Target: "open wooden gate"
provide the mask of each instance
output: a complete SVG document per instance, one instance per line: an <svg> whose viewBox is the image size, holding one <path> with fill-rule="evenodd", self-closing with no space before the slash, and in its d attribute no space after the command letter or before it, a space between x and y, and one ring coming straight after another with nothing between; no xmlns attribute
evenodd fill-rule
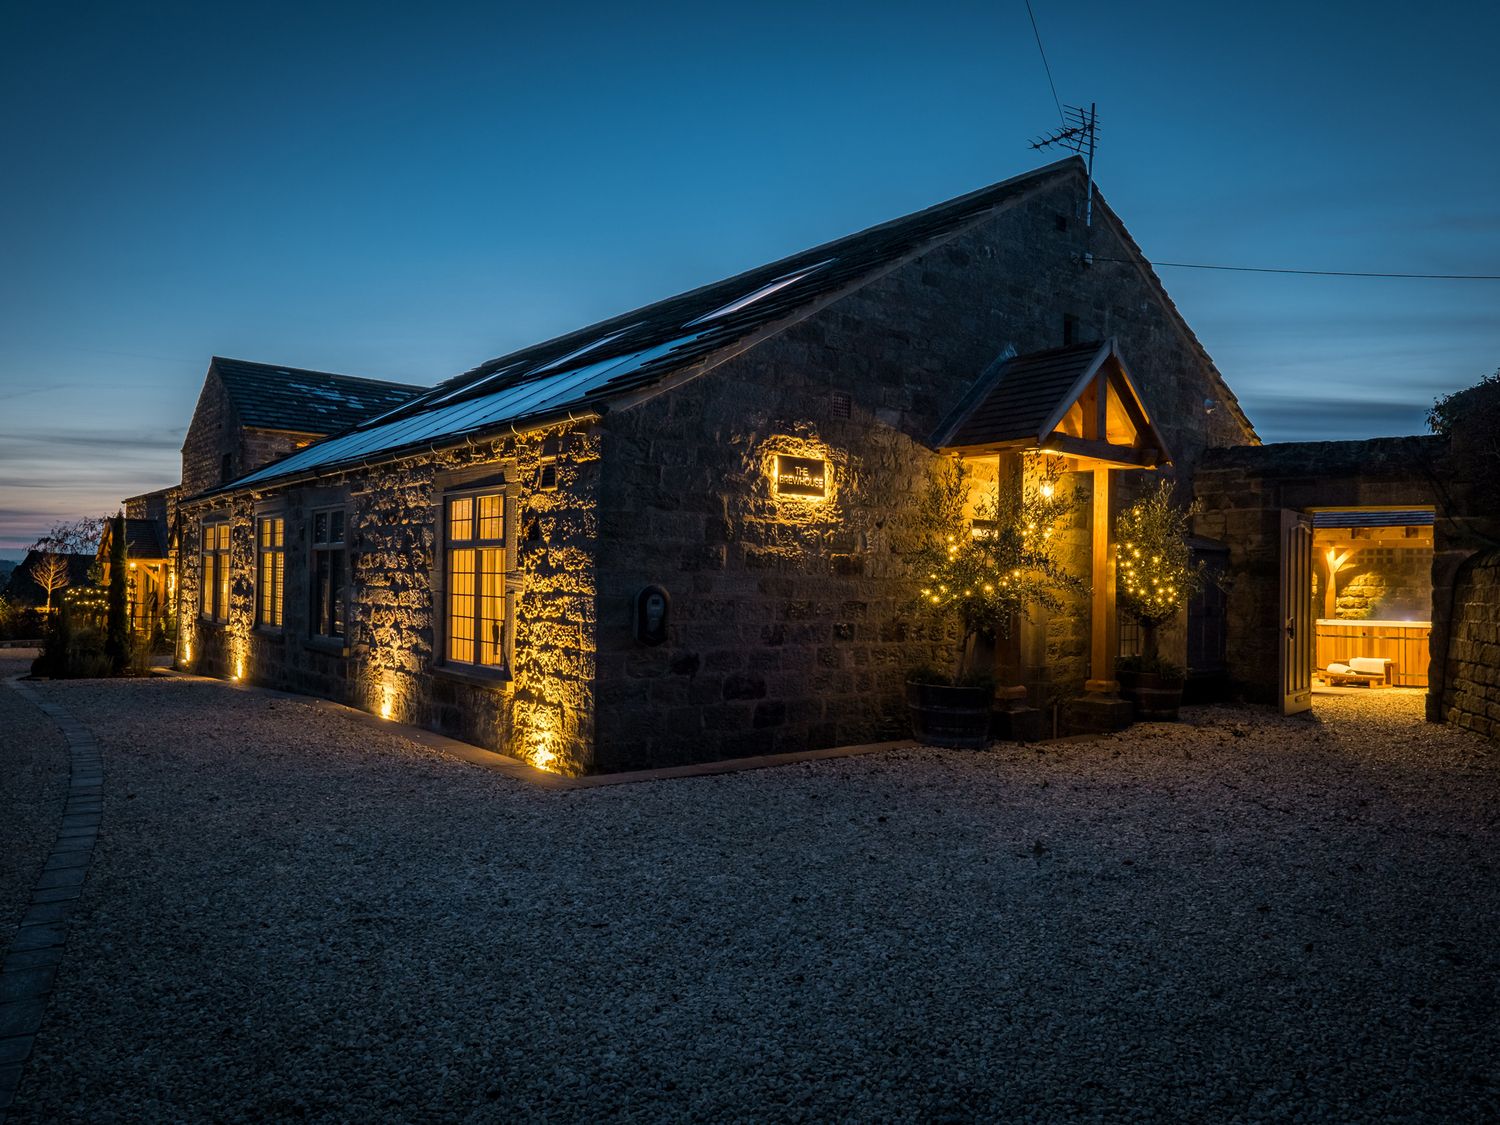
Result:
<svg viewBox="0 0 1500 1125"><path fill-rule="evenodd" d="M1281 713L1288 715L1310 710L1315 630L1312 589L1312 554L1313 532L1311 515L1284 509L1281 514L1280 595L1280 679Z"/></svg>

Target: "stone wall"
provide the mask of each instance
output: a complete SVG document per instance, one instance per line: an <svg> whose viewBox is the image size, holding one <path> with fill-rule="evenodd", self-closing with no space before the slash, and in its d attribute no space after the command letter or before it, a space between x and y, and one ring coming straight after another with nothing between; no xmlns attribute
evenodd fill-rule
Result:
<svg viewBox="0 0 1500 1125"><path fill-rule="evenodd" d="M976 378L1009 345L1022 352L1063 344L1064 318L1073 318L1076 338L1115 336L1184 474L1207 446L1252 440L1211 366L1139 267L1114 263L1082 265L1082 180L1047 190L856 291L697 379L604 419L599 592L599 767L617 769L864 742L908 733L902 690L906 671L920 663L950 663L948 639L911 617L902 525L933 459L926 441ZM1035 626L1059 690L1078 686L1085 674L1088 619L1059 616ZM769 462L778 451L821 457L832 467L832 496L821 502L779 500L771 494ZM637 591L657 583L673 596L669 643L643 647L631 635L632 609ZM1093 238L1096 255L1125 258L1131 252L1104 216ZM1087 542L1087 509L1074 536Z"/></svg>
<svg viewBox="0 0 1500 1125"><path fill-rule="evenodd" d="M183 506L179 664L209 675L237 675L267 686L317 695L436 730L571 774L593 769L594 544L597 533L598 439L592 432L552 433L564 441L555 490L537 489L542 433L491 441L369 468L327 474L314 482L248 490ZM487 466L502 474L515 497L511 508L517 572L512 678L502 681L443 668L436 647L442 634L435 607L442 587L439 508L443 484ZM346 511L350 583L345 643L311 636L311 512L330 505ZM198 554L201 520L222 513L230 517L232 575L229 620L221 624L200 618ZM254 520L261 514L285 518L284 622L280 630L256 627Z"/></svg>
<svg viewBox="0 0 1500 1125"><path fill-rule="evenodd" d="M1348 571L1335 576L1335 618L1349 620L1391 618L1427 621L1431 611L1431 548L1418 549L1377 545L1357 552Z"/></svg>
<svg viewBox="0 0 1500 1125"><path fill-rule="evenodd" d="M211 368L201 389L182 449L182 494L189 498L223 483L222 460L226 454L232 457L237 453L239 428L237 416L227 391L217 373Z"/></svg>
<svg viewBox="0 0 1500 1125"><path fill-rule="evenodd" d="M1500 739L1500 551L1493 551L1469 561L1455 584L1451 622L1448 672L1442 696L1443 718L1492 739Z"/></svg>

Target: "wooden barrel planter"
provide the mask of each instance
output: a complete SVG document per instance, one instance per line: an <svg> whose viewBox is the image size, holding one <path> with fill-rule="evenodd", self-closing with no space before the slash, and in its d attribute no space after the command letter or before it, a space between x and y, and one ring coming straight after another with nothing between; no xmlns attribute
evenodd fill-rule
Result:
<svg viewBox="0 0 1500 1125"><path fill-rule="evenodd" d="M914 738L922 744L954 749L983 749L988 743L993 689L988 687L963 687L907 681L906 690Z"/></svg>
<svg viewBox="0 0 1500 1125"><path fill-rule="evenodd" d="M1121 686L1120 695L1134 704L1136 721L1177 721L1185 683L1183 677L1170 677L1155 673L1122 670L1116 674Z"/></svg>

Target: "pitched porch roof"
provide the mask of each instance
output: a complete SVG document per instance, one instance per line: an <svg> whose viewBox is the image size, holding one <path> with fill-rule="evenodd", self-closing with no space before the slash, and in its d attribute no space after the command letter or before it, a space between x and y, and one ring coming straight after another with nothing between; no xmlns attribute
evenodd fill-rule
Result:
<svg viewBox="0 0 1500 1125"><path fill-rule="evenodd" d="M934 435L931 444L940 450L972 454L993 453L1009 450L1045 450L1124 467L1153 467L1169 463L1172 458L1123 360L1115 337L1022 355L1003 355L990 365Z"/></svg>
<svg viewBox="0 0 1500 1125"><path fill-rule="evenodd" d="M134 560L162 560L168 557L164 524L156 520L126 517L123 522L127 558ZM114 521L109 519L105 525L96 557L103 559L108 558L113 535Z"/></svg>

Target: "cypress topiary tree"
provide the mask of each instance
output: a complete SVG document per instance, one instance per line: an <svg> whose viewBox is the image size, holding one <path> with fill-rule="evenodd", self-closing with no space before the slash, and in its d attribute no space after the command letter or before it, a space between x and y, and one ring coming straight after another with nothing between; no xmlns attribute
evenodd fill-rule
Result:
<svg viewBox="0 0 1500 1125"><path fill-rule="evenodd" d="M123 513L112 519L106 622L105 654L109 658L111 674L119 675L124 672L129 658L131 640L127 604L127 557Z"/></svg>
<svg viewBox="0 0 1500 1125"><path fill-rule="evenodd" d="M1159 654L1158 627L1176 618L1203 584L1204 563L1193 564L1187 539L1192 508L1178 505L1173 502L1171 482L1163 479L1156 489L1120 513L1115 526L1117 549L1117 604L1142 628L1142 651L1139 670L1144 672L1179 671L1165 668Z"/></svg>

